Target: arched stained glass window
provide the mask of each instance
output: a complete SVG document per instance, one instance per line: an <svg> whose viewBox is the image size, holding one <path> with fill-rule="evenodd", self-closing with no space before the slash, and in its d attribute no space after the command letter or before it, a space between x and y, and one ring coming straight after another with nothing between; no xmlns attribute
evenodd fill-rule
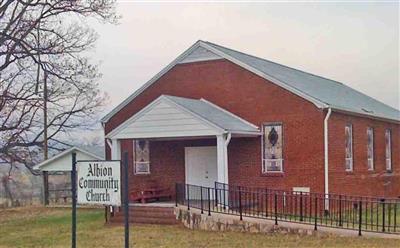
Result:
<svg viewBox="0 0 400 248"><path fill-rule="evenodd" d="M134 164L134 174L150 174L150 158L149 141L147 140L134 140L133 144Z"/></svg>
<svg viewBox="0 0 400 248"><path fill-rule="evenodd" d="M263 173L272 172L283 172L283 143L282 128L282 124L272 123L274 124L265 124L263 127L263 166L262 171Z"/></svg>
<svg viewBox="0 0 400 248"><path fill-rule="evenodd" d="M345 127L345 170L348 171L352 171L353 169L353 141L352 126L351 124L347 124Z"/></svg>
<svg viewBox="0 0 400 248"><path fill-rule="evenodd" d="M392 157L391 150L391 131L390 129L386 129L385 134L385 148L386 166L386 170L390 172L391 170L392 172L392 166L391 155Z"/></svg>
<svg viewBox="0 0 400 248"><path fill-rule="evenodd" d="M367 128L367 160L368 170L374 170L374 131L372 127L368 127L370 128Z"/></svg>

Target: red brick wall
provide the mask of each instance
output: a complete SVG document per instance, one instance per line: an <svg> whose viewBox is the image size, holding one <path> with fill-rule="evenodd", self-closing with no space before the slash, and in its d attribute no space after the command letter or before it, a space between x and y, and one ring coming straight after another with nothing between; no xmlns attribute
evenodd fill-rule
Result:
<svg viewBox="0 0 400 248"><path fill-rule="evenodd" d="M400 132L399 125L391 123L338 113L332 113L329 122L329 185L331 193L342 193L360 195L381 196L396 197L400 196ZM353 172L345 172L345 125L351 122L353 131ZM374 171L368 171L367 164L367 136L366 132L368 127L374 128ZM389 173L386 172L385 157L385 130L388 128L392 130L392 164L393 172Z"/></svg>
<svg viewBox="0 0 400 248"><path fill-rule="evenodd" d="M295 119L297 116L305 118L318 116L319 120L323 116L311 103L250 72L226 60L214 60L216 61L201 62L177 65L148 88L115 115L106 123L105 130L106 134L147 105L162 94L167 94L177 96L192 98L204 98L212 102L257 125L258 125L270 118L274 121L279 118L290 119Z"/></svg>
<svg viewBox="0 0 400 248"><path fill-rule="evenodd" d="M233 184L284 189L289 190L293 187L311 187L311 191L318 192L324 192L324 166L323 121L326 113L316 108L313 104L250 72L226 60L211 61L177 65L110 119L105 126L105 133L109 132L162 94L193 98L204 98L259 126L266 122L283 122L284 150L284 174L261 174L261 138L233 138L228 148L229 158L229 182ZM184 182L184 146L194 142L173 141L151 142L151 176L133 176L133 168L131 176L132 187L142 187L150 179L156 179L162 184L171 186L175 182ZM357 191L359 180L343 180L351 175L344 174L344 122L340 119L338 114L333 114L330 121L331 175L330 186L333 192L337 192L383 194L384 190L372 187L373 191L366 191L367 187L362 187ZM393 158L393 168L399 167L399 143L395 140L398 136L398 126L396 126L397 136L393 133L393 154L397 153ZM353 151L357 154L354 166L357 175L359 166L357 161L362 160L363 150L356 144ZM126 149L132 153L131 141L123 141L122 150ZM383 135L377 128L375 132L376 148L380 146L379 137ZM357 135L358 124L353 126L353 133ZM370 119L357 118L362 122L369 123ZM107 156L110 157L110 151L107 147ZM379 166L376 160L377 172ZM379 159L379 153L375 157ZM382 126L386 123L380 122Z"/></svg>

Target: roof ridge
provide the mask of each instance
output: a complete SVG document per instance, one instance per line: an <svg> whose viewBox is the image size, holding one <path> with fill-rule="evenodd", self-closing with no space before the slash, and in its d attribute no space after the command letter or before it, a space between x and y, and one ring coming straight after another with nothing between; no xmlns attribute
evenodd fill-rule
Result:
<svg viewBox="0 0 400 248"><path fill-rule="evenodd" d="M248 56L261 60L278 65L292 70L295 70L302 73L317 77L333 82L342 85L347 85L343 83L336 80L331 79L312 73L292 67L276 62L263 58L250 54L246 53L236 50L207 41L202 41L210 45L218 46L231 51L235 52Z"/></svg>
<svg viewBox="0 0 400 248"><path fill-rule="evenodd" d="M226 47L210 42L199 39L191 46L138 89L120 104L115 107L105 116L101 120L103 124L109 121L118 112L166 73L172 69L181 60L200 46L203 46L218 54L234 63L279 86L313 103L319 108L325 108L331 106L341 106L348 109L352 112L357 113L366 106L368 110L370 106L375 113L374 116L390 120L400 121L399 114L399 109L391 106L361 91L355 89L344 83L288 66L272 61ZM314 89L327 85L327 90L320 92ZM307 80L314 88L306 87ZM382 117L378 116L379 112ZM344 97L347 99L339 99ZM191 99L195 101L199 99ZM170 96L172 98L177 96Z"/></svg>

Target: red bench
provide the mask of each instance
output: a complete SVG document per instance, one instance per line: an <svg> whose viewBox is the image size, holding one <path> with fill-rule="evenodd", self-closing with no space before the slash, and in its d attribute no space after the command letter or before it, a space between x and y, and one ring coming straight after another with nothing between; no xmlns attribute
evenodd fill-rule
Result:
<svg viewBox="0 0 400 248"><path fill-rule="evenodd" d="M152 185L141 190L133 191L130 192L130 200L134 202L137 201L142 202L140 203L145 203L149 200L155 200L159 201L161 197L162 198L167 198L170 200L172 197L172 193L170 189L169 188L165 188L159 187L156 183L152 183Z"/></svg>

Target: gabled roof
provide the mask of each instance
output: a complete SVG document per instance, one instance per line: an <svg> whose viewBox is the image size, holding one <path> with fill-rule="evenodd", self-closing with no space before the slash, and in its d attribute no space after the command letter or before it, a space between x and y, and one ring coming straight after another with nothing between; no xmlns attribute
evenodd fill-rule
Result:
<svg viewBox="0 0 400 248"><path fill-rule="evenodd" d="M209 45L236 59L296 89L313 98L317 101L324 103L328 107L335 109L363 114L395 120L400 120L400 111L393 108L339 82L315 75L279 64L263 59L232 50L209 42L204 42Z"/></svg>
<svg viewBox="0 0 400 248"><path fill-rule="evenodd" d="M103 123L107 121L148 87L177 64L183 61L199 48L205 49L215 55L211 59L216 59L218 55L221 58L226 59L266 79L299 96L313 103L319 108L331 108L334 110L347 112L385 119L389 120L400 121L400 111L374 99L341 83L299 70L279 64L260 58L230 49L213 43L199 40L149 81L110 112L101 120Z"/></svg>
<svg viewBox="0 0 400 248"><path fill-rule="evenodd" d="M65 159L66 157L71 155L72 153L73 152L80 153L84 155L84 159L100 160L104 160L104 157L95 154L78 147L72 147L68 149L61 152L46 160L45 160L38 164L33 167L34 170L56 171L70 171L72 167L72 162L68 157L66 162ZM81 159L78 154L77 159ZM50 168L48 167L55 167L58 169ZM64 167L61 169L59 168ZM64 164L67 163L67 165Z"/></svg>
<svg viewBox="0 0 400 248"><path fill-rule="evenodd" d="M256 136L261 134L258 127L214 104L203 99L192 99L166 95L162 95L156 99L116 128L106 135L106 138L114 139L155 138L171 138L193 136L207 136L227 133L231 133L235 135Z"/></svg>

